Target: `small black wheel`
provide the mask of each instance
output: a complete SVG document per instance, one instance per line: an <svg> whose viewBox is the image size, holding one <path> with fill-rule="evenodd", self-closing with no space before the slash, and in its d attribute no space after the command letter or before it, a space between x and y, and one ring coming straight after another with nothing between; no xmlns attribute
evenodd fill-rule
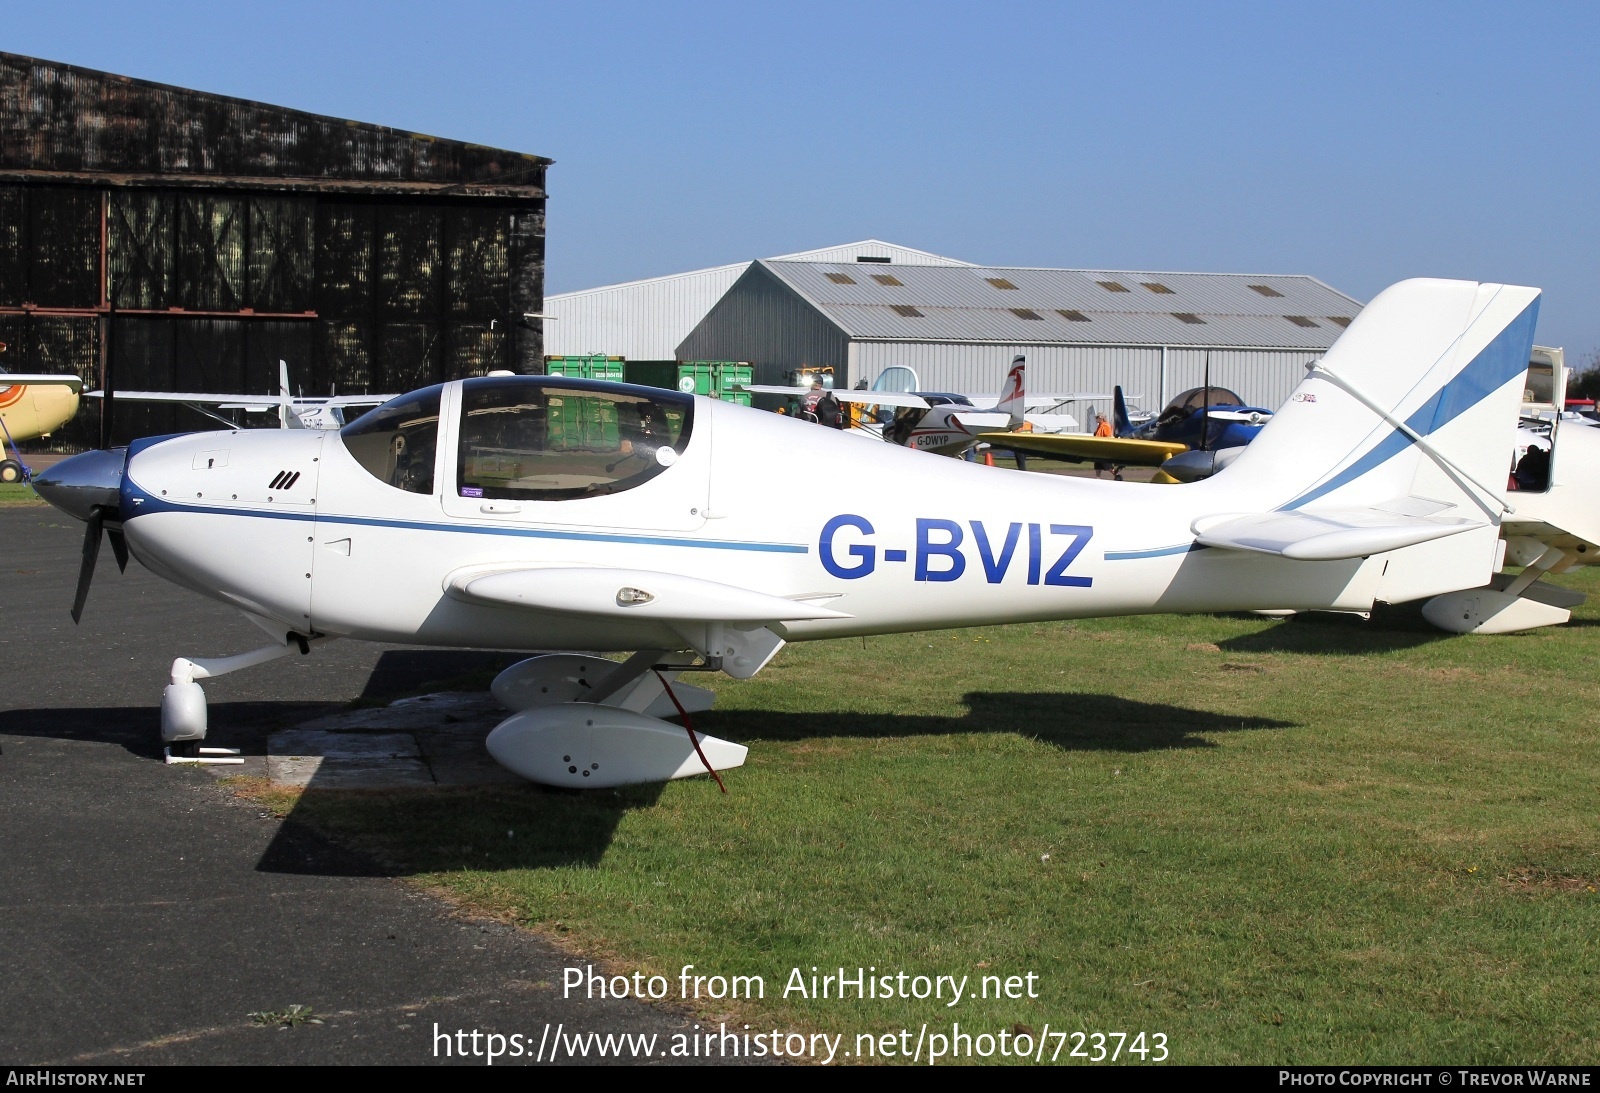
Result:
<svg viewBox="0 0 1600 1093"><path fill-rule="evenodd" d="M191 741L174 741L167 745L170 754L176 758L194 758L198 756L199 741L189 740Z"/></svg>
<svg viewBox="0 0 1600 1093"><path fill-rule="evenodd" d="M0 460L0 483L16 483L23 480L25 472L21 463L13 459Z"/></svg>

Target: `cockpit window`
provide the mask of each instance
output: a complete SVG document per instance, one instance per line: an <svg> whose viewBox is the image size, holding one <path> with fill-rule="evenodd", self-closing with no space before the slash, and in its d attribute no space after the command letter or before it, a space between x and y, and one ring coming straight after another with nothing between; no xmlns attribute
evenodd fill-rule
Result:
<svg viewBox="0 0 1600 1093"><path fill-rule="evenodd" d="M341 430L340 435L347 450L370 473L390 486L413 493L430 494L434 493L434 474L442 385L438 385L397 397L368 412Z"/></svg>
<svg viewBox="0 0 1600 1093"><path fill-rule="evenodd" d="M1169 409L1176 408L1188 412L1210 406L1225 406L1244 405L1242 399L1235 393L1227 389L1213 386L1190 389L1177 395L1169 405Z"/></svg>
<svg viewBox="0 0 1600 1093"><path fill-rule="evenodd" d="M457 487L460 497L495 499L558 500L611 494L638 486L672 466L689 441L694 399L671 392L642 389L628 390L527 378L469 380L464 384Z"/></svg>

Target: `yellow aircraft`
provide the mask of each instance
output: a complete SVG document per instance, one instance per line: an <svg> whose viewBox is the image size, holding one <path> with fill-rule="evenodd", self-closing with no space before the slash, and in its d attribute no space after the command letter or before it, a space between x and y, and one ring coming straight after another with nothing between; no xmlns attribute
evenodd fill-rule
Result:
<svg viewBox="0 0 1600 1093"><path fill-rule="evenodd" d="M10 373L0 367L0 437L5 443L0 448L0 483L20 482L29 475L16 447L17 442L48 435L73 418L78 409L82 382L78 376ZM0 352L4 352L4 343L0 343Z"/></svg>

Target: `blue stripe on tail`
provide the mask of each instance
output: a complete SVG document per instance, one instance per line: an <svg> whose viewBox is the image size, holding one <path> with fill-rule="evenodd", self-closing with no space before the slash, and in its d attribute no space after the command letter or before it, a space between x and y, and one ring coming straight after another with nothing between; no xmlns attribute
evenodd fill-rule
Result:
<svg viewBox="0 0 1600 1093"><path fill-rule="evenodd" d="M1528 370L1540 299L1536 298L1521 314L1511 322L1464 368L1410 416L1404 423L1418 434L1426 437L1476 405L1506 383ZM1412 445L1412 438L1397 430L1392 430L1376 446L1341 472L1283 506L1283 510L1297 509L1364 475Z"/></svg>

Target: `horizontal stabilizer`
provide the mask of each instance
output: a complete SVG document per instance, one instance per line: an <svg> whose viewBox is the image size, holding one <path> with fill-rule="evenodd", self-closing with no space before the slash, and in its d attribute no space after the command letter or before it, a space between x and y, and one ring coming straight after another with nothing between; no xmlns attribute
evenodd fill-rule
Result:
<svg viewBox="0 0 1600 1093"><path fill-rule="evenodd" d="M447 588L456 595L480 602L604 618L645 618L664 621L688 621L735 624L759 624L799 620L845 619L853 616L829 608L687 576L650 571L596 567L516 568L486 573L477 567L450 578Z"/></svg>
<svg viewBox="0 0 1600 1093"><path fill-rule="evenodd" d="M1201 545L1279 555L1295 560L1324 561L1363 557L1395 550L1487 526L1486 522L1451 518L1406 516L1376 508L1332 508L1318 511L1294 510L1234 516L1208 516L1195 522L1193 529Z"/></svg>
<svg viewBox="0 0 1600 1093"><path fill-rule="evenodd" d="M1010 422L1010 416L1004 413L988 411L964 411L950 415L964 427L969 430L1004 429Z"/></svg>

